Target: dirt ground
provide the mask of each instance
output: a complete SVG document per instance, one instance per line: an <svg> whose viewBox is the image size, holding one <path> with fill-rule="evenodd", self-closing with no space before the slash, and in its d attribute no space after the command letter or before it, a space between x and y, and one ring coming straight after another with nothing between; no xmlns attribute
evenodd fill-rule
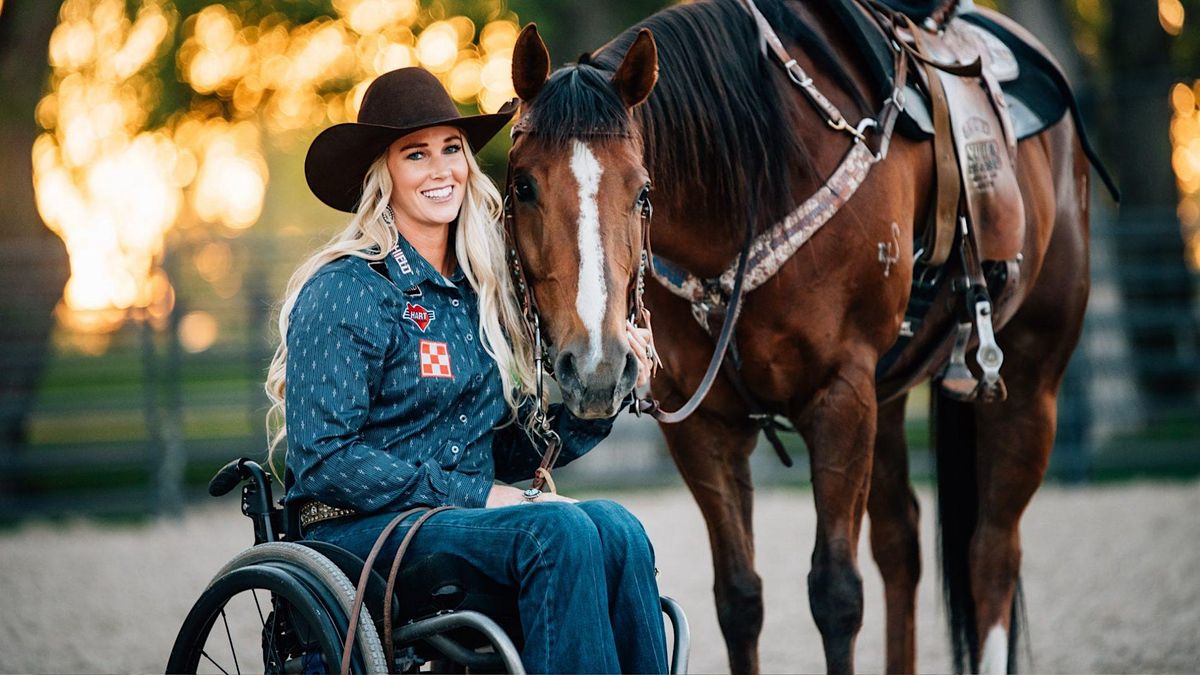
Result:
<svg viewBox="0 0 1200 675"><path fill-rule="evenodd" d="M1200 482L1131 484L1087 488L1043 487L1023 521L1024 575L1033 660L1022 669L1035 672L1200 672ZM93 672L161 672L179 624L211 574L251 540L250 529L232 498L195 508L183 520L119 526L80 521L65 525L33 524L0 534L0 671L42 673ZM758 565L766 592L766 621L760 649L765 672L816 672L825 670L819 636L808 610L805 582L815 523L809 490L760 490L756 503ZM712 573L703 519L688 493L680 488L616 496L644 520L658 552L661 590L683 602L693 630L692 672L728 671L711 593ZM925 573L920 587L919 668L927 673L950 670L934 557L931 494L921 491ZM867 609L856 651L859 671L876 672L883 667L882 587L864 538L862 554Z"/></svg>

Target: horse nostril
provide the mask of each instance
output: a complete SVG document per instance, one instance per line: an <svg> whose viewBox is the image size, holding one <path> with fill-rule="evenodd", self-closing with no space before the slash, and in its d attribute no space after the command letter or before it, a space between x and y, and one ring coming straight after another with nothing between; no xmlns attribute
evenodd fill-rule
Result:
<svg viewBox="0 0 1200 675"><path fill-rule="evenodd" d="M575 363L575 358L572 352L565 350L556 361L555 366L555 374L560 384L566 386L576 386L579 382L578 372Z"/></svg>
<svg viewBox="0 0 1200 675"><path fill-rule="evenodd" d="M625 363L621 377L621 383L626 386L632 388L636 383L638 372L638 360L631 350L626 354Z"/></svg>

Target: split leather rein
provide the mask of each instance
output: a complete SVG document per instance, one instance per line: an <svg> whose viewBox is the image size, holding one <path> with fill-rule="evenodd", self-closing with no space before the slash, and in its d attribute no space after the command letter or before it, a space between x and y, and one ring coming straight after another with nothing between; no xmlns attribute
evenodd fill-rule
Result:
<svg viewBox="0 0 1200 675"><path fill-rule="evenodd" d="M662 423L680 423L697 409L714 384L731 344L745 293L761 285L849 199L864 180L872 165L885 159L896 119L903 108L903 90L906 84L908 50L894 31L903 21L866 0L861 0L868 13L892 39L895 71L893 90L876 116L851 125L833 103L816 88L812 79L788 52L753 0L740 0L756 24L766 48L801 92L834 131L847 133L854 142L835 171L815 194L776 224L756 237L754 219L747 219L744 238L737 261L715 279L699 279L668 260L650 253L652 209L648 196L641 205L641 259L629 285L630 322L649 329L649 316L642 299L647 271L674 294L688 300L699 323L712 335L713 325L709 318L723 308L713 354L701 382L689 400L676 411L665 411L651 395L631 401L629 409L636 414L648 414ZM563 442L551 428L544 396L544 375L554 375L540 327L540 314L532 288L528 281L515 235L514 184L510 168L504 189L503 214L507 256L524 328L534 348L536 406L532 431L546 448L533 487L542 487L557 459ZM514 124L513 137L529 131L527 116ZM867 135L873 132L878 137L874 148L870 150Z"/></svg>

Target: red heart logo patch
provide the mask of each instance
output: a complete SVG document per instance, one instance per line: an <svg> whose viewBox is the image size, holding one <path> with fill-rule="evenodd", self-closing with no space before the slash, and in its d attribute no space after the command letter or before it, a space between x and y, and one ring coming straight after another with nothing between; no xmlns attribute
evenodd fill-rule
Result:
<svg viewBox="0 0 1200 675"><path fill-rule="evenodd" d="M425 332L429 324L434 320L435 316L433 310L429 310L418 304L414 304L410 302L406 302L406 306L402 314L403 318L411 320L422 332Z"/></svg>

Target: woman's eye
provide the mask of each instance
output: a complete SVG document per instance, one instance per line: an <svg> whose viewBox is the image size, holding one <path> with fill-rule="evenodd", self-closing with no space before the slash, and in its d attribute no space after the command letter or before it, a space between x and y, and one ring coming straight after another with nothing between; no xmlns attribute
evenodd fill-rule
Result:
<svg viewBox="0 0 1200 675"><path fill-rule="evenodd" d="M415 151L406 156L406 159L416 161L418 161L425 158L425 153L421 151Z"/></svg>
<svg viewBox="0 0 1200 675"><path fill-rule="evenodd" d="M522 176L517 178L514 182L514 194L518 201L526 203L534 200L536 196L534 189L528 178Z"/></svg>
<svg viewBox="0 0 1200 675"><path fill-rule="evenodd" d="M455 154L462 151L462 146L459 144L453 144L448 146L444 150L444 154Z"/></svg>

